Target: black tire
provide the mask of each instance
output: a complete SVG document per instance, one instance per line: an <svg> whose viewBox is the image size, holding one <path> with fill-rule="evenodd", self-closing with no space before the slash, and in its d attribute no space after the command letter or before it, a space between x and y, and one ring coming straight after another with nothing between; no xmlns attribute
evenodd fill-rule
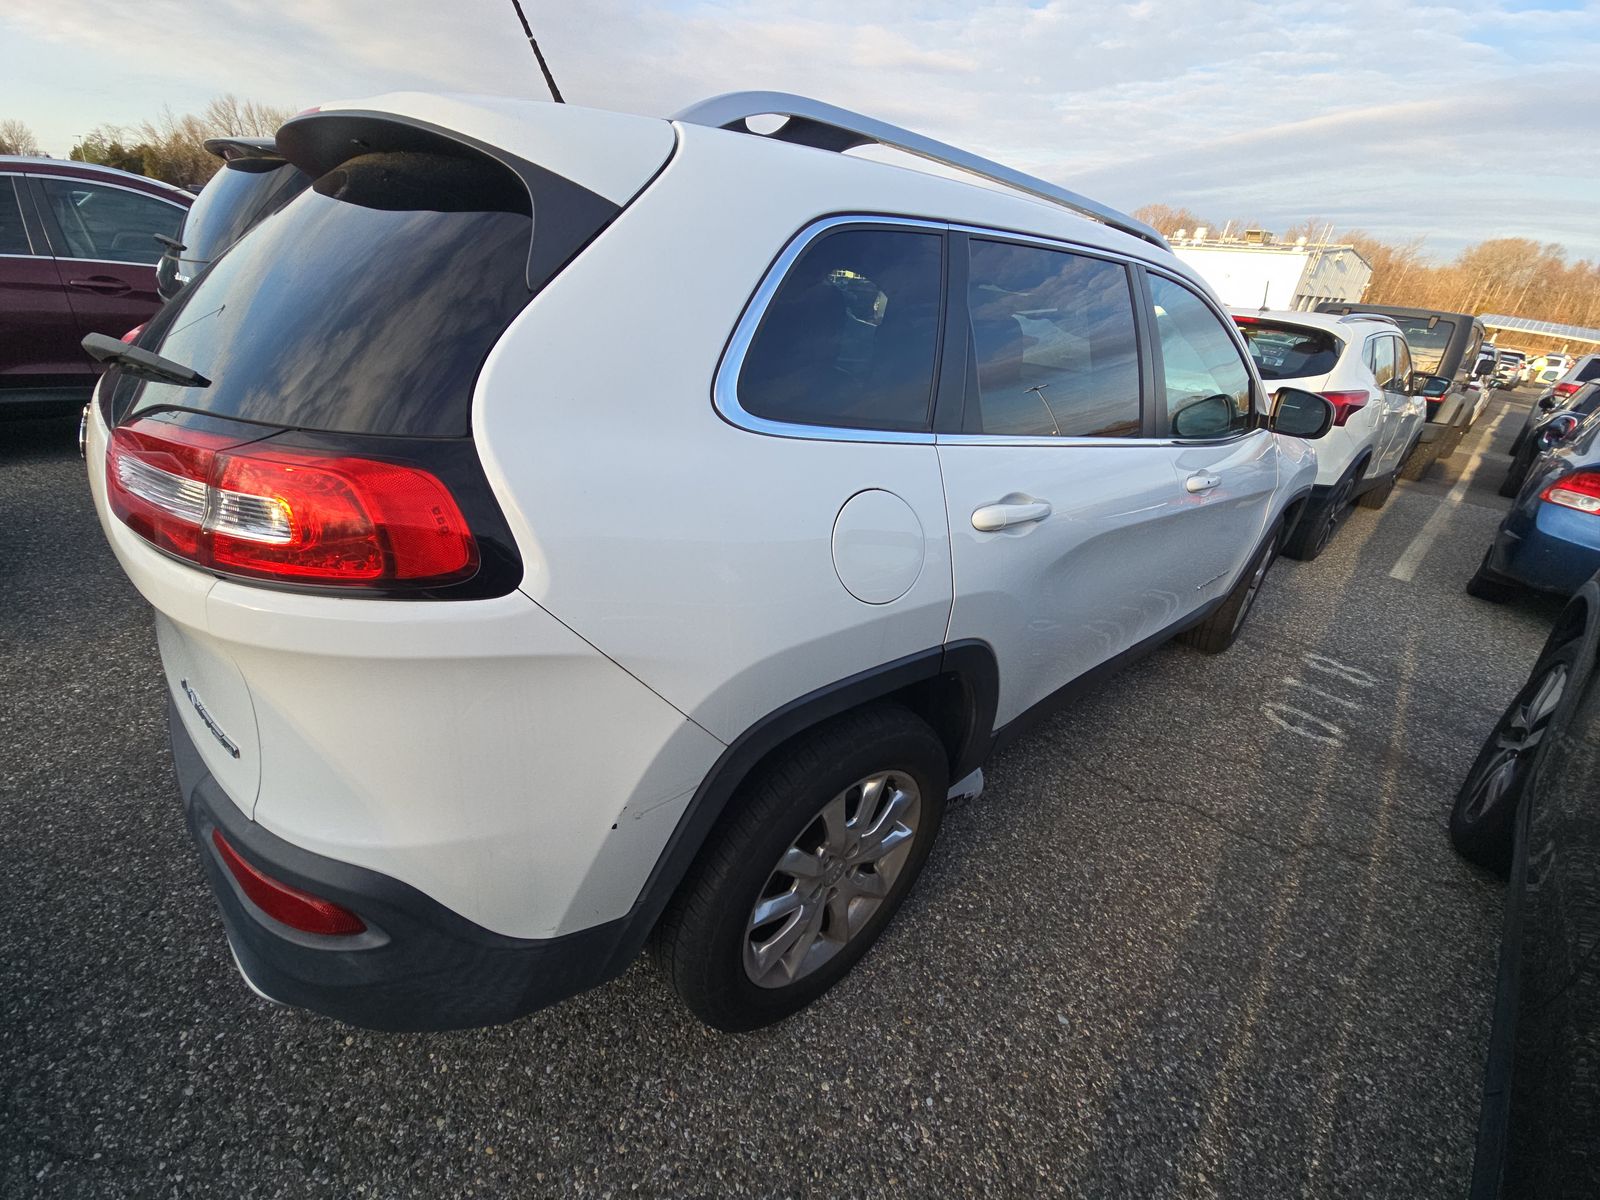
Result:
<svg viewBox="0 0 1600 1200"><path fill-rule="evenodd" d="M1353 473L1340 479L1323 500L1308 508L1293 533L1284 544L1283 553L1294 559L1307 562L1315 560L1328 546L1350 507L1354 483Z"/></svg>
<svg viewBox="0 0 1600 1200"><path fill-rule="evenodd" d="M1258 596L1260 587L1277 556L1283 540L1281 522L1274 529L1219 608L1203 621L1179 634L1176 640L1205 653L1216 654L1228 649L1235 641Z"/></svg>
<svg viewBox="0 0 1600 1200"><path fill-rule="evenodd" d="M1573 639L1542 657L1483 745L1458 794L1450 817L1449 830L1453 846L1465 859L1507 878L1512 861L1516 814L1527 786L1542 756L1543 748L1560 731L1565 712L1561 703L1575 676L1582 638Z"/></svg>
<svg viewBox="0 0 1600 1200"><path fill-rule="evenodd" d="M1437 443L1419 443L1403 462L1398 472L1399 478L1411 482L1416 482L1422 480L1437 459L1435 448Z"/></svg>
<svg viewBox="0 0 1600 1200"><path fill-rule="evenodd" d="M914 884L938 834L949 784L947 755L943 744L926 723L901 706L885 703L845 713L798 737L748 778L730 802L729 813L708 840L657 926L652 953L687 1007L704 1023L722 1031L748 1031L781 1020L807 1005L840 980L876 940ZM909 846L881 897L868 898L848 881L873 877L893 852L868 866L852 867L825 852L829 829L821 813L837 803L860 818L862 780L889 774L887 805L912 781L918 794ZM807 940L803 932L788 947L813 946L821 965L805 966L794 980L767 987L756 981L746 963L757 902L804 892L807 896L769 924L782 932L810 922L810 914L821 913ZM811 865L830 864L821 875L791 876L777 870L780 859L816 832L822 838L815 853L804 856ZM856 898L871 899L859 927L839 942L830 931L838 924L835 904L843 904L845 931L854 922ZM767 968L788 975L796 969L786 950ZM782 876L791 886L775 893L771 889Z"/></svg>
<svg viewBox="0 0 1600 1200"><path fill-rule="evenodd" d="M1533 462L1519 454L1508 469L1507 474L1497 490L1501 497L1514 498L1519 494Z"/></svg>
<svg viewBox="0 0 1600 1200"><path fill-rule="evenodd" d="M1397 478L1396 473L1392 473L1380 483L1364 492L1357 498L1356 503L1359 507L1370 510L1377 510L1383 508L1395 489Z"/></svg>
<svg viewBox="0 0 1600 1200"><path fill-rule="evenodd" d="M1468 594L1476 598L1495 603L1504 603L1514 596L1517 589L1515 584L1494 572L1488 566L1488 552L1464 588Z"/></svg>

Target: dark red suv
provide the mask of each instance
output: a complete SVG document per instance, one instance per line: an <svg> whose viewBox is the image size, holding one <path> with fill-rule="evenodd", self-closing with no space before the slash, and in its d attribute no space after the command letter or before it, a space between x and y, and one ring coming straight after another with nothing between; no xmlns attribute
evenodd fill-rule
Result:
<svg viewBox="0 0 1600 1200"><path fill-rule="evenodd" d="M100 367L81 349L81 339L91 331L120 336L152 316L162 303L156 291L155 265L164 250L158 237L175 238L193 197L179 188L115 169L62 160L0 156L0 416L42 415L83 405L93 387Z"/></svg>

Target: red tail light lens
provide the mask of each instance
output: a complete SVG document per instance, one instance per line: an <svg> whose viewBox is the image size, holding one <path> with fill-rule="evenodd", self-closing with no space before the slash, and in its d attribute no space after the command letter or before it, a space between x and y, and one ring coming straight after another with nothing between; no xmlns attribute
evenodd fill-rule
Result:
<svg viewBox="0 0 1600 1200"><path fill-rule="evenodd" d="M1556 481L1545 488L1540 497L1543 501L1591 514L1600 514L1600 471L1580 471Z"/></svg>
<svg viewBox="0 0 1600 1200"><path fill-rule="evenodd" d="M1570 382L1556 383L1553 388L1553 392L1555 396L1563 398L1571 396L1580 389L1581 384Z"/></svg>
<svg viewBox="0 0 1600 1200"><path fill-rule="evenodd" d="M303 583L376 587L456 582L474 574L479 562L476 542L456 501L441 480L419 467L255 442L240 446L235 439L142 419L114 430L107 454L108 497L112 511L142 537L162 549L218 572Z"/></svg>
<svg viewBox="0 0 1600 1200"><path fill-rule="evenodd" d="M328 936L349 936L365 932L367 927L359 916L340 905L302 891L269 876L240 856L218 829L212 829L212 840L224 864L250 901L273 919L303 932Z"/></svg>
<svg viewBox="0 0 1600 1200"><path fill-rule="evenodd" d="M1364 390L1354 391L1329 391L1320 393L1335 406L1334 425L1344 426L1350 417L1364 407L1368 402L1370 397L1368 392Z"/></svg>

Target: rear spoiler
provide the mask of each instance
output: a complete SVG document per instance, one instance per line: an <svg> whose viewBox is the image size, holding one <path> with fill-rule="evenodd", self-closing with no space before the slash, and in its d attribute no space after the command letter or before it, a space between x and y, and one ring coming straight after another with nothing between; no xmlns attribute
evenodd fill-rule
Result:
<svg viewBox="0 0 1600 1200"><path fill-rule="evenodd" d="M202 144L207 152L226 161L232 161L244 158L269 158L282 160L284 156L278 151L275 140L269 137L218 137L204 140Z"/></svg>

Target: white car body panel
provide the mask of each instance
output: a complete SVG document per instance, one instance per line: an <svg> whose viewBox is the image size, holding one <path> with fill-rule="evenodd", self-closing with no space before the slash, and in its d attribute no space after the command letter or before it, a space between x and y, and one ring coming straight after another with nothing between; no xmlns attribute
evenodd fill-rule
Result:
<svg viewBox="0 0 1600 1200"><path fill-rule="evenodd" d="M1001 682L996 722L1004 725L1067 682L1177 623L1229 587L1254 549L1277 483L1275 436L1260 431L1228 443L1202 446L1115 439L1028 440L1012 444L993 444L1000 439L941 441L939 452L950 506L956 593L948 640L978 639L991 645L998 662ZM985 533L973 527L972 513L1014 495L1053 506L1044 520ZM1204 470L1221 474L1223 485L1204 495L1187 492L1183 480Z"/></svg>
<svg viewBox="0 0 1600 1200"><path fill-rule="evenodd" d="M299 847L400 879L489 930L517 937L550 937L625 914L687 802L725 747L521 594L445 605L301 595L228 582L170 560L107 516L100 507L117 558L157 610L158 637L175 707L208 768L241 811ZM218 727L245 749L241 763L231 759L181 689L180 675L198 662L205 669L191 685ZM89 476L97 498L103 494L105 426L96 405L87 429Z"/></svg>

